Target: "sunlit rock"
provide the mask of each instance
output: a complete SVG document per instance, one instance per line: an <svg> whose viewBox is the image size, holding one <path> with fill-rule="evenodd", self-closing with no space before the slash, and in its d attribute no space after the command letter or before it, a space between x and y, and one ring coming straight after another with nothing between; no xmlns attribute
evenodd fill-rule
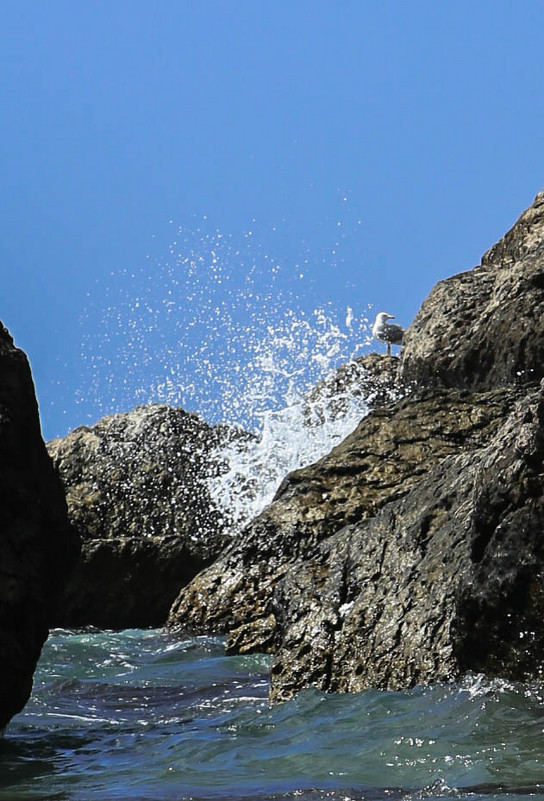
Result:
<svg viewBox="0 0 544 801"><path fill-rule="evenodd" d="M210 497L207 481L225 467L215 454L234 441L248 441L248 435L231 428L209 426L198 416L177 408L157 404L139 407L130 412L104 418L92 427L80 427L65 438L48 442L48 449L65 488L70 518L82 541L81 557L73 573L57 618L57 625L68 626L92 625L107 628L141 627L162 624L179 589L218 555L229 537L231 521L227 511L216 506Z"/></svg>
<svg viewBox="0 0 544 801"><path fill-rule="evenodd" d="M544 192L541 192L508 233L484 255L479 266L439 282L434 286L405 335L401 372L405 381L426 385L436 385L482 390L513 383L527 384L539 380L544 376Z"/></svg>
<svg viewBox="0 0 544 801"><path fill-rule="evenodd" d="M170 612L169 625L200 633L207 631L230 632L243 626L251 628L243 638L238 630L234 636L240 642L252 641L254 650L259 650L259 639L254 632L262 630L261 620L276 612L275 588L291 566L304 572L307 561L319 550L320 544L346 526L372 517L387 503L404 496L445 456L485 444L520 394L515 389L474 396L467 392L447 391L425 395L417 400L404 399L393 408L388 406L375 410L344 441L316 463L289 474L282 483L273 502L239 535L212 566L198 575L180 594ZM266 628L266 646L273 650L274 646L268 633Z"/></svg>
<svg viewBox="0 0 544 801"><path fill-rule="evenodd" d="M508 419L494 431L485 447L465 448L431 466L405 496L384 506L370 519L345 528L320 545L312 557L286 574L275 594L274 607L281 637L271 670L271 698L286 699L309 683L329 691L359 691L367 688L400 689L439 680L453 680L469 670L519 681L544 676L543 582L544 578L544 496L541 479L544 450L544 392L539 390L515 404Z"/></svg>
<svg viewBox="0 0 544 801"><path fill-rule="evenodd" d="M320 426L340 418L345 418L350 412L350 408L357 404L357 411L364 405L368 410L382 406L386 403L401 398L407 391L398 376L400 361L398 357L382 356L376 353L370 353L347 362L332 372L324 379L315 385L306 395L304 401L305 422L309 427Z"/></svg>
<svg viewBox="0 0 544 801"><path fill-rule="evenodd" d="M540 194L507 236L486 254L480 267L439 283L433 290L407 333L399 379L405 397L374 409L346 439L317 463L287 475L271 504L249 524L217 560L183 589L171 610L168 625L179 629L226 632L229 653L266 649L274 653L271 672L271 699L284 700L310 684L326 691L356 691L371 687L399 689L421 683L454 678L467 671L481 671L491 676L525 680L544 677L544 544L544 391L533 379L544 376L544 282L541 275L544 256L544 194ZM328 406L335 390L322 392Z"/></svg>

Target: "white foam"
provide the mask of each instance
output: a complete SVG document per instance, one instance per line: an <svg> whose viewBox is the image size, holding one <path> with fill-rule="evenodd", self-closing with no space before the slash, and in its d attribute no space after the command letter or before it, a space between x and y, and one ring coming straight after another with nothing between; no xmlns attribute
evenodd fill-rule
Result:
<svg viewBox="0 0 544 801"><path fill-rule="evenodd" d="M283 478L290 472L317 461L348 435L369 411L363 396L348 391L344 394L343 414L336 414L328 404L318 401L319 415L314 415L303 397L279 410L265 412L261 419L261 429L255 441L247 443L234 443L216 454L216 458L225 461L226 468L222 475L209 481L209 490L215 502L232 520L232 534L236 532L260 512L273 498Z"/></svg>

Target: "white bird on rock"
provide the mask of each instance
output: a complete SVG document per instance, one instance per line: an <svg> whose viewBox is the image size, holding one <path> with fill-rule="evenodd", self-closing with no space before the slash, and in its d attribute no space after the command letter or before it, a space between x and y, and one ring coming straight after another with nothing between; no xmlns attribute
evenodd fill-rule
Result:
<svg viewBox="0 0 544 801"><path fill-rule="evenodd" d="M391 357L391 344L402 345L404 330L400 325L387 323L389 319L394 319L394 315L383 312L377 314L372 330L372 335L376 340L387 343L387 355Z"/></svg>

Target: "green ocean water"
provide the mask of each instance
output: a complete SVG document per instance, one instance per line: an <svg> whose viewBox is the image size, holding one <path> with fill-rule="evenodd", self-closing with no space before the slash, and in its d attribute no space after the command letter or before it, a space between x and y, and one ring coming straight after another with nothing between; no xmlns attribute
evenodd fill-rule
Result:
<svg viewBox="0 0 544 801"><path fill-rule="evenodd" d="M0 746L0 799L135 800L214 799L449 799L517 799L544 796L544 684L514 685L472 677L463 682L399 692L368 691L353 695L326 695L310 688L293 701L270 707L268 703L268 656L225 657L221 638L177 639L161 630L128 630L120 633L54 631L43 650L31 701L9 727Z"/></svg>

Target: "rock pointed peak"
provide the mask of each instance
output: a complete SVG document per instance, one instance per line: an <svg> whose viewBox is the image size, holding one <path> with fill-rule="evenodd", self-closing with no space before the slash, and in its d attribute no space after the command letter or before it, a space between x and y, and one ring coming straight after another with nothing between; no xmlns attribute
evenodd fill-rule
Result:
<svg viewBox="0 0 544 801"><path fill-rule="evenodd" d="M513 227L484 255L481 265L435 284L406 334L401 373L404 382L427 386L433 385L462 388L480 391L510 384L530 383L544 377L544 192L540 192L531 206L523 212Z"/></svg>
<svg viewBox="0 0 544 801"><path fill-rule="evenodd" d="M528 253L544 246L544 189L536 195L532 205L525 209L511 229L493 246L483 255L481 265L490 267L506 266L520 260Z"/></svg>

